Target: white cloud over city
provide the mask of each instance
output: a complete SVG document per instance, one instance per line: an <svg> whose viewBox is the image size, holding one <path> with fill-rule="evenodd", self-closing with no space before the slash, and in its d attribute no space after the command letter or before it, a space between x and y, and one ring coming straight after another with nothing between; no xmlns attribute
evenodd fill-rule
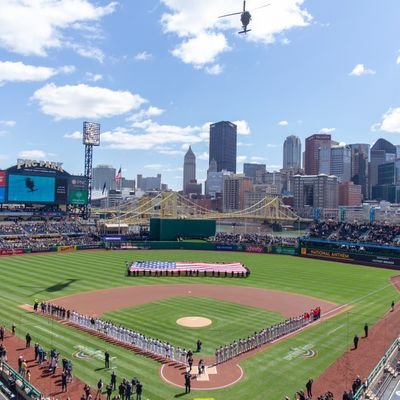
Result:
<svg viewBox="0 0 400 400"><path fill-rule="evenodd" d="M382 117L382 121L379 127L381 129L380 130L391 133L400 133L400 107L396 107L398 108L390 108Z"/></svg>
<svg viewBox="0 0 400 400"><path fill-rule="evenodd" d="M31 99L37 102L42 112L57 119L67 119L90 118L96 119L107 118L123 114L138 108L147 101L138 94L134 94L128 91L119 91L101 87L89 86L85 84L58 86L53 83L50 83L39 89L34 93Z"/></svg>
<svg viewBox="0 0 400 400"><path fill-rule="evenodd" d="M221 54L232 49L228 41L228 35L235 33L241 28L240 16L235 16L219 19L218 16L237 11L241 11L241 3L225 0L208 0L198 1L176 0L162 0L168 11L163 14L161 21L165 33L174 33L181 40L176 47L172 50L172 54L184 62L192 65L196 68L203 68L208 74L218 74L222 72L222 67L216 61ZM286 44L290 41L282 40L281 35L294 28L308 27L313 17L304 7L304 0L280 0L279 2L275 2L269 7L261 8L253 12L251 24L252 34L245 38L249 41L267 44L273 43L279 38L281 43Z"/></svg>

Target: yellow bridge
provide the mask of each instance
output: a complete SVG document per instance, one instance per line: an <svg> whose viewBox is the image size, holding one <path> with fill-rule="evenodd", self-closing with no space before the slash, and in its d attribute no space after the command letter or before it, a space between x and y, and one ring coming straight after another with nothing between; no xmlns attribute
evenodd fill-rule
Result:
<svg viewBox="0 0 400 400"><path fill-rule="evenodd" d="M242 210L231 212L216 212L200 206L189 199L175 192L163 192L153 197L143 197L133 202L131 201L123 203L118 207L93 210L94 214L108 214L107 223L123 223L131 225L139 225L149 223L150 218L178 218L197 219L234 220L256 220L270 223L283 222L293 223L298 222L311 222L311 219L301 218L296 214L277 197L266 197L250 207Z"/></svg>

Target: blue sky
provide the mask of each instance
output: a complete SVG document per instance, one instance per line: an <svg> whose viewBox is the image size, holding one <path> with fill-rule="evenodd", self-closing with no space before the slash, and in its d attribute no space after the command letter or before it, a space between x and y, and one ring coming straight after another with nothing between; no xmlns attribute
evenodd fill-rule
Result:
<svg viewBox="0 0 400 400"><path fill-rule="evenodd" d="M240 22L239 16L218 20L218 15L241 10L242 2L237 0L119 0L0 0L0 169L15 165L17 157L63 161L65 169L71 173L82 173L84 149L81 140L82 121L87 120L100 122L102 127L101 147L95 149L94 164L110 164L123 169L123 176L134 179L138 173L151 177L162 172L164 182L174 189L181 189L183 157L189 143L197 157L197 174L199 181L204 181L208 164L208 124L222 120L238 121L238 171L242 170L242 162L263 162L271 172L282 165L282 145L286 135L295 134L302 139L316 132L331 132L334 140L347 143L364 142L372 144L379 136L400 145L400 6L398 0L373 1L365 0L247 0L249 10L269 2L270 6L254 11L249 34L239 36Z"/></svg>

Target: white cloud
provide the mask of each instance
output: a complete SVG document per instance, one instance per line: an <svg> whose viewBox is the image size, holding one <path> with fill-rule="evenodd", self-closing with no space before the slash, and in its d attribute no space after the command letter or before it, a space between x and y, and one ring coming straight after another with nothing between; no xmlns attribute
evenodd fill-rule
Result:
<svg viewBox="0 0 400 400"><path fill-rule="evenodd" d="M269 143L265 145L267 146L265 147L270 148L276 148L279 146L275 144L271 144Z"/></svg>
<svg viewBox="0 0 400 400"><path fill-rule="evenodd" d="M380 130L392 133L400 133L400 107L396 107L398 108L390 108L382 117L382 122L380 125Z"/></svg>
<svg viewBox="0 0 400 400"><path fill-rule="evenodd" d="M136 122L145 120L146 121L150 118L162 115L162 114L166 111L162 109L154 106L151 106L146 109L141 110L138 112L127 118L127 121Z"/></svg>
<svg viewBox="0 0 400 400"><path fill-rule="evenodd" d="M196 157L200 160L206 161L209 161L209 153L207 152L203 152Z"/></svg>
<svg viewBox="0 0 400 400"><path fill-rule="evenodd" d="M58 68L57 69L48 67L28 65L21 62L0 61L0 84L6 82L16 82L39 81L43 81L48 79L60 73L71 73L75 71L75 67L69 65Z"/></svg>
<svg viewBox="0 0 400 400"><path fill-rule="evenodd" d="M139 61L146 61L152 58L152 54L146 51L142 51L142 52L137 53L134 58Z"/></svg>
<svg viewBox="0 0 400 400"><path fill-rule="evenodd" d="M0 125L3 126L10 127L14 127L16 125L16 121L12 120L0 120Z"/></svg>
<svg viewBox="0 0 400 400"><path fill-rule="evenodd" d="M222 73L223 72L223 68L220 64L216 64L209 67L205 67L205 71L210 75L218 75Z"/></svg>
<svg viewBox="0 0 400 400"><path fill-rule="evenodd" d="M183 127L172 125L161 125L156 122L148 120L146 126L143 127L140 132L130 129L119 127L111 131L102 133L102 142L108 144L110 148L114 149L137 150L149 150L159 147L161 152L166 142L170 147L165 151L176 150L170 146L174 145L181 145L185 143L198 143L204 141L198 136L201 128L196 126L189 126Z"/></svg>
<svg viewBox="0 0 400 400"><path fill-rule="evenodd" d="M287 126L288 125L288 121L284 120L282 120L278 122L278 125L281 126Z"/></svg>
<svg viewBox="0 0 400 400"><path fill-rule="evenodd" d="M250 135L251 131L247 121L243 120L232 121L237 127L237 134L240 135L246 136Z"/></svg>
<svg viewBox="0 0 400 400"><path fill-rule="evenodd" d="M230 50L225 36L221 33L214 33L202 32L196 36L188 39L180 43L172 52L172 54L187 64L193 64L197 68L201 68L207 64L214 62L218 54Z"/></svg>
<svg viewBox="0 0 400 400"><path fill-rule="evenodd" d="M400 54L397 58L396 63L399 64L400 64Z"/></svg>
<svg viewBox="0 0 400 400"><path fill-rule="evenodd" d="M78 140L82 140L83 134L82 136L82 132L78 131L73 131L75 132L67 133L64 136L64 138Z"/></svg>
<svg viewBox="0 0 400 400"><path fill-rule="evenodd" d="M58 71L62 73L69 74L74 73L76 71L76 67L72 65L68 65L58 68Z"/></svg>
<svg viewBox="0 0 400 400"><path fill-rule="evenodd" d="M46 56L49 49L60 48L66 44L68 35L72 30L78 30L82 23L89 27L91 23L98 21L103 17L114 12L117 2L111 2L103 7L93 5L89 0L37 0L33 1L23 0L2 0L0 3L0 46L10 51L25 55Z"/></svg>
<svg viewBox="0 0 400 400"><path fill-rule="evenodd" d="M328 134L332 133L337 129L335 128L323 128L317 133L322 134Z"/></svg>
<svg viewBox="0 0 400 400"><path fill-rule="evenodd" d="M32 99L38 101L41 110L44 114L52 116L57 119L65 119L88 118L97 119L106 118L123 114L139 107L147 101L139 95L126 91L114 91L106 88L89 86L85 84L58 86L52 83L39 89L33 94Z"/></svg>
<svg viewBox="0 0 400 400"><path fill-rule="evenodd" d="M168 10L161 19L165 33L174 33L181 41L173 52L175 56L197 68L202 67L206 64L213 64L219 55L230 48L223 32L230 31L236 32L241 28L240 15L219 19L217 16L241 10L241 4L236 2L224 0L206 0L198 1L176 0L161 0ZM281 39L283 34L291 29L308 26L313 17L302 7L305 0L281 0L278 2L274 2L271 7L261 8L252 13L252 19L250 27L253 31L243 39L260 43L274 43L278 38L285 46L289 41ZM214 37L214 42L208 41Z"/></svg>
<svg viewBox="0 0 400 400"><path fill-rule="evenodd" d="M237 156L237 163L242 163L246 161L247 160L247 156L245 155L241 155Z"/></svg>
<svg viewBox="0 0 400 400"><path fill-rule="evenodd" d="M22 158L31 159L43 159L47 156L45 152L41 150L25 150L18 153L18 157Z"/></svg>
<svg viewBox="0 0 400 400"><path fill-rule="evenodd" d="M357 64L349 74L351 76L373 75L376 73L374 70L370 69L365 67L364 64Z"/></svg>
<svg viewBox="0 0 400 400"><path fill-rule="evenodd" d="M100 49L99 48L88 45L84 45L77 43L71 42L67 42L66 41L65 46L73 50L81 56L87 58L93 59L98 61L99 63L103 63L105 57L104 52Z"/></svg>
<svg viewBox="0 0 400 400"><path fill-rule="evenodd" d="M89 72L87 72L86 75L86 79L89 81L93 82L97 82L103 80L103 76L100 74L96 74Z"/></svg>

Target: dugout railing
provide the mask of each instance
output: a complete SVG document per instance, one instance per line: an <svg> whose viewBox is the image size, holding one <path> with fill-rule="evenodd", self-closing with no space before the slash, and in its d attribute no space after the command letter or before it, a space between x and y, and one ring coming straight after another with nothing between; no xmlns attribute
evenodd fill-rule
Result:
<svg viewBox="0 0 400 400"><path fill-rule="evenodd" d="M29 382L20 374L15 370L6 362L2 361L4 362L0 362L0 373L5 381L11 382L15 383L15 388L20 396L26 399L38 400L43 398L42 393Z"/></svg>
<svg viewBox="0 0 400 400"><path fill-rule="evenodd" d="M394 355L398 352L400 343L400 339L398 337L392 344L374 368L368 376L365 382L357 391L354 395L354 400L371 399L378 398L376 392L379 392L386 388L383 387L384 380L380 380L380 379L384 373L388 372L388 377L394 376L396 371L393 367L390 362Z"/></svg>

